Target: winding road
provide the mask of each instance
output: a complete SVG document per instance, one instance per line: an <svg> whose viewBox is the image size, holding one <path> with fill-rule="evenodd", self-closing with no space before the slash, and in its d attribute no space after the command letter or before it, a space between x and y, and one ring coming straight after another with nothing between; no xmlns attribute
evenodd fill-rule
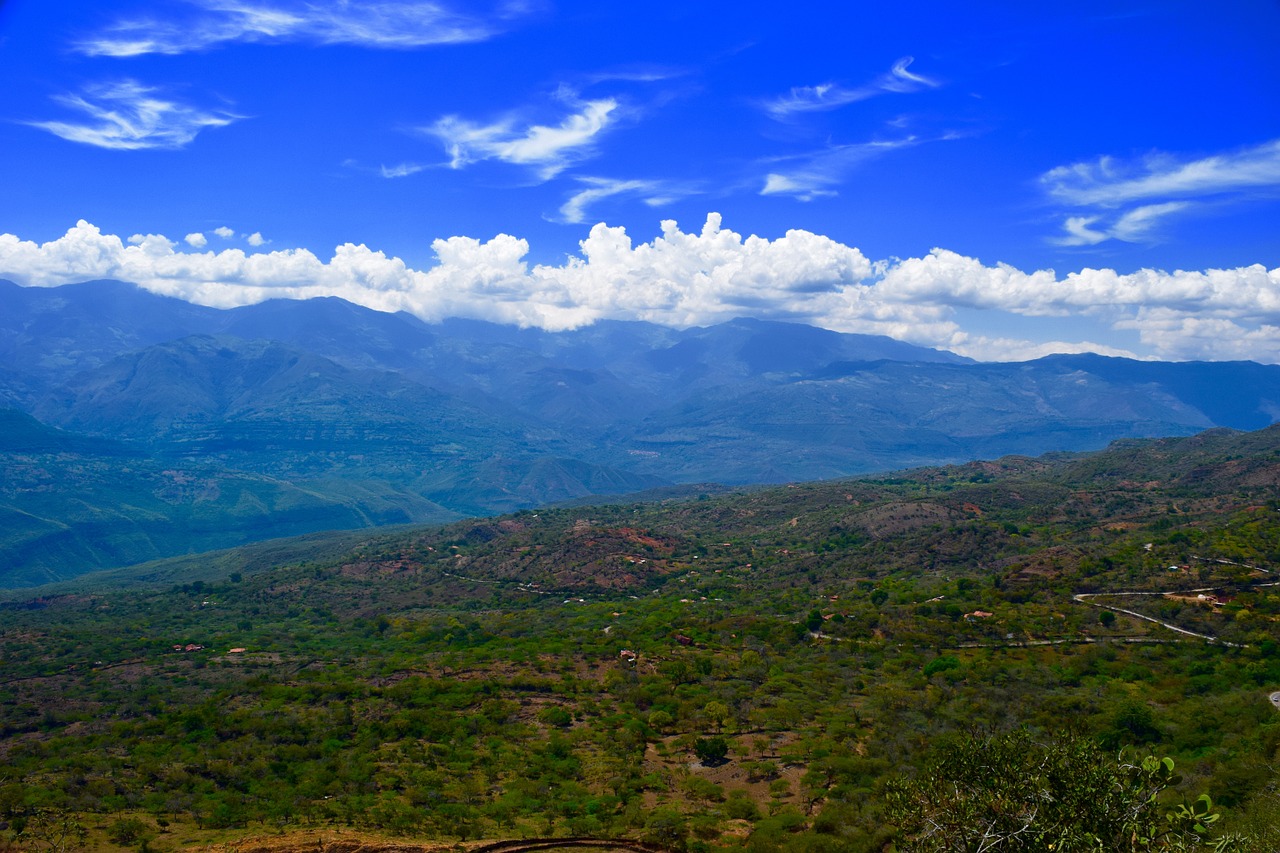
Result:
<svg viewBox="0 0 1280 853"><path fill-rule="evenodd" d="M1213 592L1222 587L1206 587L1187 590L1173 590L1153 592L1145 591L1124 591L1105 593L1080 593L1073 595L1073 600L1080 603L1129 615L1139 619L1157 624L1178 633L1234 648L1244 648L1248 646L1221 640L1217 637L1192 631L1135 611L1113 605L1090 601L1089 599L1101 597L1132 596L1161 597L1172 595L1183 595ZM1280 582L1248 585L1250 589L1280 586ZM1258 571L1271 572L1252 566L1245 566ZM1217 560L1214 562L1227 563L1231 561ZM1193 557L1198 560L1203 558Z"/></svg>

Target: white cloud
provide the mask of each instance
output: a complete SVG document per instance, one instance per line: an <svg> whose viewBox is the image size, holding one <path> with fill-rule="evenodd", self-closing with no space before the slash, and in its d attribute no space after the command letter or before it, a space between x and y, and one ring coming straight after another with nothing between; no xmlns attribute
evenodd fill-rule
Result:
<svg viewBox="0 0 1280 853"><path fill-rule="evenodd" d="M1133 163L1105 156L1092 163L1080 163L1054 168L1040 177L1041 184L1051 197L1073 205L1114 207L1137 201L1160 198L1187 198L1260 188L1280 187L1280 140L1274 140L1264 144L1194 160L1180 160L1168 154L1153 154Z"/></svg>
<svg viewBox="0 0 1280 853"><path fill-rule="evenodd" d="M380 173L382 177L390 179L405 177L415 174L422 171L428 167L412 163L403 163L389 167L384 165L380 167Z"/></svg>
<svg viewBox="0 0 1280 853"><path fill-rule="evenodd" d="M130 280L156 292L225 308L269 299L337 296L381 311L408 311L430 322L455 315L559 330L607 318L640 319L676 326L704 325L742 316L795 320L843 331L873 333L995 360L1025 359L1053 352L1089 351L1171 359L1234 358L1280 363L1280 270L1256 265L1224 270L1119 273L1109 269L1085 269L1060 276L1051 270L1023 271L1006 264L992 265L939 248L922 257L872 263L857 249L808 231L793 230L773 240L724 230L718 214L710 214L700 232L685 233L672 221L663 222L661 235L636 245L624 229L597 223L580 243L580 252L558 265L528 265L528 243L506 234L484 241L458 236L433 242L437 263L424 271L362 245L343 244L325 261L303 248L250 253L237 249L189 252L161 235L139 234L123 240L82 221L57 240L39 244L0 234L0 273L24 284L45 286L103 278ZM1016 317L1067 317L1098 330L1077 340L1019 339L978 334L964 328L961 321L973 310L995 312L1016 324ZM1141 344L1141 349L1107 341L1121 334ZM1026 335L1042 324L1025 322Z"/></svg>
<svg viewBox="0 0 1280 853"><path fill-rule="evenodd" d="M809 201L819 197L836 195L835 187L844 182L852 171L867 161L899 149L915 146L927 140L912 135L898 139L834 146L805 154L773 159L771 163L795 163L790 165L775 168L766 175L760 195L790 195L802 201Z"/></svg>
<svg viewBox="0 0 1280 853"><path fill-rule="evenodd" d="M438 2L331 0L325 3L303 2L252 2L248 0L193 0L199 11L193 17L181 19L146 17L119 20L102 31L77 42L75 50L90 56L131 57L149 54L174 55L211 49L235 42L272 43L300 42L325 45L347 44L373 48L407 49L435 45L482 41L495 35L503 27L502 14L487 18L453 10Z"/></svg>
<svg viewBox="0 0 1280 853"><path fill-rule="evenodd" d="M678 187L666 182L646 180L623 180L583 176L576 180L588 187L572 194L559 210L560 221L568 223L582 223L586 221L590 205L610 197L621 195L641 196L641 201L651 207L659 207L694 193L688 187Z"/></svg>
<svg viewBox="0 0 1280 853"><path fill-rule="evenodd" d="M1057 238L1053 241L1059 245L1070 246L1076 246L1093 245L1110 239L1111 235L1106 231L1101 231L1092 227L1100 220L1100 216L1075 216L1067 218L1064 224L1065 236Z"/></svg>
<svg viewBox="0 0 1280 853"><path fill-rule="evenodd" d="M1144 269L1125 275L1109 269L1084 269L1059 278L1051 269L1028 273L1005 264L990 265L946 250L936 249L926 256L893 262L876 285L879 297L884 301L1002 311L1025 316L1093 318L1115 329L1133 330L1162 357L1174 352L1149 323L1161 311L1180 318L1225 319L1249 328L1280 324L1280 268L1269 270L1259 264L1235 269L1169 272ZM1280 361L1280 352L1257 352L1251 357L1270 362Z"/></svg>
<svg viewBox="0 0 1280 853"><path fill-rule="evenodd" d="M620 109L619 101L609 98L579 102L571 93L561 92L559 97L569 102L573 111L556 126L534 124L520 127L515 119L506 119L490 124L477 124L452 115L444 117L422 131L441 139L450 158L450 167L457 169L476 162L493 159L513 164L533 167L541 179L548 180L563 170L572 162L589 154L598 136L616 122Z"/></svg>
<svg viewBox="0 0 1280 853"><path fill-rule="evenodd" d="M1052 240L1059 245L1078 246L1094 245L1112 239L1137 243L1154 238L1161 220L1173 214L1202 208L1195 200L1211 196L1229 200L1280 188L1280 139L1262 144L1189 161L1159 152L1131 162L1112 157L1057 167L1041 175L1040 184L1050 198L1076 209L1064 218L1065 235ZM1104 220L1111 224L1093 227Z"/></svg>
<svg viewBox="0 0 1280 853"><path fill-rule="evenodd" d="M184 240L187 244L195 248L203 248L207 245L208 241L204 234L200 232L195 232L187 235Z"/></svg>
<svg viewBox="0 0 1280 853"><path fill-rule="evenodd" d="M560 207L561 220L567 223L581 223L585 221L587 206L608 197L624 194L650 191L653 187L649 182L638 180L613 180L589 178L579 179L590 187L575 193Z"/></svg>
<svg viewBox="0 0 1280 853"><path fill-rule="evenodd" d="M1057 354L1095 353L1102 355L1127 358L1138 358L1136 354L1129 350L1091 341L1067 341L1055 340L1038 342L1004 337L992 337L957 331L943 348L980 361L1022 362Z"/></svg>
<svg viewBox="0 0 1280 853"><path fill-rule="evenodd" d="M241 118L232 114L207 111L163 97L158 90L130 79L117 82L92 85L81 94L57 96L55 101L87 115L80 122L58 121L27 122L32 126L46 130L66 140L115 150L174 149L185 147L205 128L225 126Z"/></svg>
<svg viewBox="0 0 1280 853"><path fill-rule="evenodd" d="M1177 201L1140 206L1115 217L1111 224L1100 229L1094 226L1105 218L1101 215L1068 217L1064 225L1066 235L1053 240L1056 244L1066 246L1078 246L1093 245L1112 239L1128 242L1141 242L1150 238L1162 218L1183 211L1191 206L1190 202Z"/></svg>
<svg viewBox="0 0 1280 853"><path fill-rule="evenodd" d="M660 82L684 76L690 73L688 69L668 66L642 65L638 66L621 67L585 74L578 78L583 85L594 85L607 82L620 82L647 83Z"/></svg>
<svg viewBox="0 0 1280 853"><path fill-rule="evenodd" d="M1111 233L1118 240L1133 242L1145 239L1156 226L1160 219L1188 208L1190 203L1178 201L1141 206L1126 212L1116 221Z"/></svg>
<svg viewBox="0 0 1280 853"><path fill-rule="evenodd" d="M908 70L914 59L908 56L897 61L889 71L868 84L855 88L845 88L830 82L813 86L792 88L788 94L762 103L764 110L772 117L779 120L787 119L798 113L833 110L845 105L889 93L907 93L940 86L939 82Z"/></svg>
<svg viewBox="0 0 1280 853"><path fill-rule="evenodd" d="M254 232L246 237L246 242L253 247L259 247L263 245L267 242L260 232Z"/></svg>
<svg viewBox="0 0 1280 853"><path fill-rule="evenodd" d="M229 239L235 235L234 230L226 226L221 226L212 230L214 234L223 239Z"/></svg>
<svg viewBox="0 0 1280 853"><path fill-rule="evenodd" d="M766 177L764 187L760 190L760 195L791 195L803 201L808 201L821 196L835 196L836 191L824 188L839 182L839 174L821 173L809 170L798 172L788 175L777 173L769 173Z"/></svg>

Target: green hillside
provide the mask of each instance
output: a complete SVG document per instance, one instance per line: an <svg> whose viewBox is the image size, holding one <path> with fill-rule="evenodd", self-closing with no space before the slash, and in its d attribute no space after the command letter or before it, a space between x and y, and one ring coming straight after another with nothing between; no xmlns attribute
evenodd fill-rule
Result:
<svg viewBox="0 0 1280 853"><path fill-rule="evenodd" d="M343 827L402 844L438 845L527 836L629 837L673 850L861 851L978 849L941 844L964 831L939 819L1030 821L1003 849L1275 850L1280 819L1280 711L1268 699L1280 681L1280 427L1253 433L1215 431L1184 439L1125 442L1097 455L1010 458L873 478L802 484L642 503L548 509L324 542L315 538L132 571L133 585L117 592L92 580L8 595L0 605L0 817L20 842L78 823L91 847L167 850L279 835L286 840ZM1050 828L1035 820L1052 795L1075 818Z"/></svg>
<svg viewBox="0 0 1280 853"><path fill-rule="evenodd" d="M156 460L125 444L55 430L13 410L0 410L0 455L5 475L0 481L0 588L29 586L67 579L103 568L135 564L165 556L223 548L271 537L353 527L447 520L458 516L411 491L372 479L280 479L267 475L221 468L208 460Z"/></svg>

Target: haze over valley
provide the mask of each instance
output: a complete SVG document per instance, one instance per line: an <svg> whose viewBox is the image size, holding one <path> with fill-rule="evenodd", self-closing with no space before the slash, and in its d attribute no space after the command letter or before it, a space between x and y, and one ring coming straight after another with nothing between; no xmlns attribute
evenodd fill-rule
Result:
<svg viewBox="0 0 1280 853"><path fill-rule="evenodd" d="M22 585L162 557L327 529L449 520L576 499L706 483L732 485L821 479L1005 455L1098 449L1118 438L1188 434L1212 427L1259 429L1280 412L1280 366L1245 363L1153 363L1089 355L1052 356L1025 363L986 364L880 337L837 333L802 325L744 319L682 331L646 323L609 321L561 333L460 320L431 325L407 315L378 312L335 299L279 300L228 310L200 307L114 281L54 288L24 288L0 282L1 397L9 407L3 441L9 463L4 492L3 583Z"/></svg>

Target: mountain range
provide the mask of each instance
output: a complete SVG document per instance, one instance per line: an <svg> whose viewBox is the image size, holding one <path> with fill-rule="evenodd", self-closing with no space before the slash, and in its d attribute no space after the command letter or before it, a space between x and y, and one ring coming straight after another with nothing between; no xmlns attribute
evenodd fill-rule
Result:
<svg viewBox="0 0 1280 853"><path fill-rule="evenodd" d="M798 324L741 319L709 327L678 330L640 322L609 321L560 333L457 319L431 325L407 314L380 313L336 299L278 300L227 310L199 306L121 282L97 281L51 289L0 283L0 455L6 471L0 501L0 586L26 585L160 557L327 529L432 521L681 484L782 482L819 479L1006 455L1097 449L1118 438L1185 435L1213 427L1261 429L1280 417L1280 366L1251 363L1159 363L1086 355L1059 355L1022 363L983 363L877 336L844 334Z"/></svg>

